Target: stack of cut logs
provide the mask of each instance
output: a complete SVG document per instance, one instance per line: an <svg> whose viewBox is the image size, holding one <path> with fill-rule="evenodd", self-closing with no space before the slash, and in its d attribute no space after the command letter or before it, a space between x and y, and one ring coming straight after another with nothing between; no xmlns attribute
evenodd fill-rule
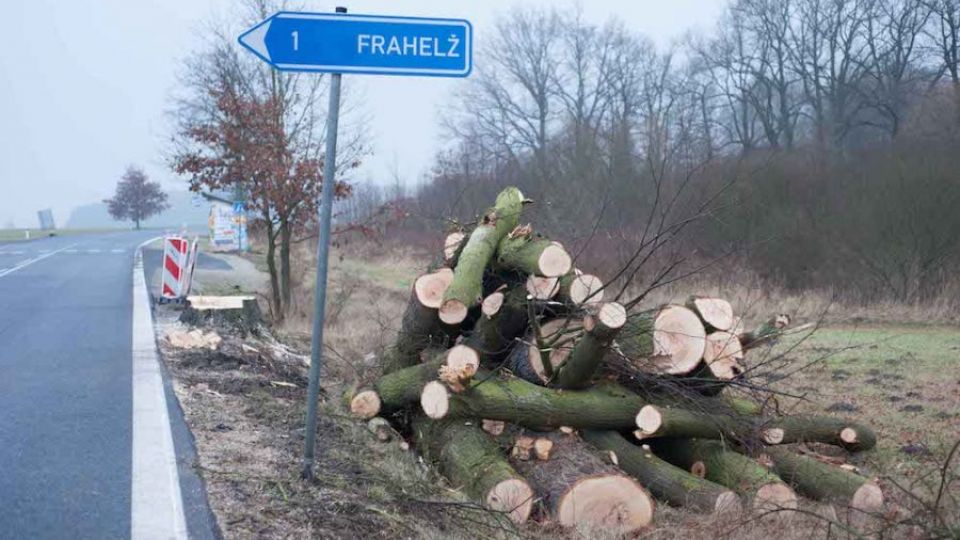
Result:
<svg viewBox="0 0 960 540"><path fill-rule="evenodd" d="M567 250L520 223L521 211L528 202L517 188L506 188L472 230L448 235L441 263L416 280L396 343L382 356L382 377L348 395L353 415L383 425L386 418L455 486L482 504L522 524L536 508L539 519L564 525L607 528L623 534L650 525L655 511L654 499L703 512L732 515L748 510L796 509L799 494L863 512L877 511L884 495L874 482L810 452L784 446L791 443L824 443L855 451L871 449L876 435L864 425L837 418L780 415L756 400L721 390L749 374L745 352L777 339L790 320L779 315L753 331L744 331L727 300L692 296L684 305L668 305L629 313L620 303L603 300L612 296L598 277L577 270Z"/></svg>

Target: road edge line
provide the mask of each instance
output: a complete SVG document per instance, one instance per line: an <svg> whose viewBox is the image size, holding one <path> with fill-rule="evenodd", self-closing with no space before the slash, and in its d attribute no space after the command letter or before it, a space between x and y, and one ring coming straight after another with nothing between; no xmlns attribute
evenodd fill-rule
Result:
<svg viewBox="0 0 960 540"><path fill-rule="evenodd" d="M176 456L157 348L149 292L144 272L142 248L162 237L156 237L137 245L133 266L132 371L131 520L130 534L133 540L158 538L171 539L187 539L188 535Z"/></svg>

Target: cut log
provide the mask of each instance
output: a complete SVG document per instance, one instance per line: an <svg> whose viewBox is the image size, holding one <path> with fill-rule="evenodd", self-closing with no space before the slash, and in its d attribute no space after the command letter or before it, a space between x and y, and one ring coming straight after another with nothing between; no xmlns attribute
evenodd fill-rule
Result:
<svg viewBox="0 0 960 540"><path fill-rule="evenodd" d="M764 455L772 464L773 470L785 480L794 486L801 494L814 499L834 502L865 513L877 513L883 508L883 493L879 486L862 476L821 462L813 458L797 454L786 448L769 447L764 449Z"/></svg>
<svg viewBox="0 0 960 540"><path fill-rule="evenodd" d="M722 443L715 441L692 439L662 439L651 443L657 455L679 467L689 470L693 467L700 467L706 479L729 488L746 497L752 498L752 505L755 510L768 511L780 509L797 509L799 500L793 490L774 474L752 459L726 448Z"/></svg>
<svg viewBox="0 0 960 540"><path fill-rule="evenodd" d="M498 446L478 427L457 419L437 422L418 416L414 421L414 433L418 448L427 460L438 464L442 473L456 487L461 488L471 497L493 511L504 512L516 524L524 523L529 517L535 496L528 482L518 474L502 455Z"/></svg>
<svg viewBox="0 0 960 540"><path fill-rule="evenodd" d="M790 319L789 315L783 314L779 314L760 325L753 331L739 334L739 338L743 349L745 351L763 344L773 345L790 323Z"/></svg>
<svg viewBox="0 0 960 540"><path fill-rule="evenodd" d="M568 273L572 267L572 258L560 244L534 235L531 228L527 225L517 227L501 240L497 252L497 262L500 267L510 270L516 270L526 274L548 277L559 277Z"/></svg>
<svg viewBox="0 0 960 540"><path fill-rule="evenodd" d="M415 280L410 297L401 322L401 327L394 345L385 352L385 357L381 363L384 373L389 373L418 364L420 353L429 347L444 347L450 338L442 327L437 312L445 292L453 279L453 271L445 267L435 272L421 275Z"/></svg>
<svg viewBox="0 0 960 540"><path fill-rule="evenodd" d="M501 363L508 355L516 339L525 332L528 320L526 293L523 287L517 286L510 289L496 291L485 298L481 305L481 314L473 329L464 339L464 343L475 349L480 355L482 365L492 366Z"/></svg>
<svg viewBox="0 0 960 540"><path fill-rule="evenodd" d="M355 393L350 402L351 412L357 417L366 419L379 415L391 414L411 403L416 403L425 384L438 378L440 368L444 366L448 358L452 358L461 370L466 363L478 362L476 352L464 346L457 346L449 350L436 353L426 362L387 374L378 379L371 388L364 388Z"/></svg>
<svg viewBox="0 0 960 540"><path fill-rule="evenodd" d="M729 331L735 326L735 320L731 304L726 300L718 298L713 298L692 296L686 301L686 306L698 315L707 329L713 331Z"/></svg>
<svg viewBox="0 0 960 540"><path fill-rule="evenodd" d="M515 462L517 470L527 478L538 494L542 496L542 503L548 515L564 527L583 527L588 530L601 529L616 535L630 534L650 524L653 516L655 504L652 498L638 482L604 461L587 445L576 437L556 432L540 434L552 442L552 457L547 461Z"/></svg>
<svg viewBox="0 0 960 540"><path fill-rule="evenodd" d="M554 364L557 368L553 380L553 385L559 388L583 388L589 385L602 361L605 354L613 339L626 323L627 315L625 308L617 303L606 303L601 305L592 313L587 315L583 321L584 333L577 341L563 364Z"/></svg>
<svg viewBox="0 0 960 540"><path fill-rule="evenodd" d="M517 378L481 378L477 377L466 392L455 394L451 392L441 383L434 381L424 386L421 396L421 407L428 416L435 419L447 417L472 417L506 421L534 429L567 426L578 428L607 429L618 430L631 428L634 424L637 411L646 404L640 397L616 385L603 383L586 390L557 390L541 387Z"/></svg>
<svg viewBox="0 0 960 540"><path fill-rule="evenodd" d="M836 445L851 451L862 451L872 449L876 444L876 436L873 430L864 425L838 418L829 417L797 415L799 416L785 416L769 422L765 425L762 434L763 441L771 445L801 442L816 442Z"/></svg>
<svg viewBox="0 0 960 540"><path fill-rule="evenodd" d="M579 272L579 270L574 270L561 277L559 281L559 295L561 300L570 304L575 307L590 303L599 303L603 301L604 291L604 285L601 279L596 276Z"/></svg>
<svg viewBox="0 0 960 540"><path fill-rule="evenodd" d="M480 356L474 349L465 345L457 345L450 349L443 364L438 368L438 379L443 382L453 391L458 393L464 391L478 371L480 363Z"/></svg>
<svg viewBox="0 0 960 540"><path fill-rule="evenodd" d="M482 422L482 429L488 433L492 436L496 437L502 434L506 428L506 423L502 421L485 419Z"/></svg>
<svg viewBox="0 0 960 540"><path fill-rule="evenodd" d="M749 423L733 415L716 414L673 407L654 405L647 405L640 409L635 418L637 430L636 434L639 439L670 437L679 438L690 438L715 439L723 437L728 437L739 440L750 431Z"/></svg>
<svg viewBox="0 0 960 540"><path fill-rule="evenodd" d="M456 231L445 236L443 252L444 258L444 262L451 268L455 267L462 247L467 236L464 232Z"/></svg>
<svg viewBox="0 0 960 540"><path fill-rule="evenodd" d="M448 325L458 325L466 318L469 308L478 305L481 300L484 270L492 259L500 241L518 225L519 216L525 200L520 190L510 186L499 194L494 206L486 212L480 223L471 233L459 255L452 282L445 292L439 312L439 319Z"/></svg>
<svg viewBox="0 0 960 540"><path fill-rule="evenodd" d="M629 442L616 432L608 431L587 431L582 432L583 438L598 448L612 453L619 467L634 477L656 497L676 506L688 506L700 511L720 515L737 515L742 511L740 497L732 491L719 485L693 475L657 457L646 448L639 447Z"/></svg>
<svg viewBox="0 0 960 540"><path fill-rule="evenodd" d="M582 330L581 323L566 319L554 319L540 326L540 334L539 338L530 330L522 342L516 343L504 364L512 373L525 380L540 385L547 385L551 379L556 367L564 363L572 352L574 335ZM550 367L545 366L545 362L550 362ZM543 349L539 344L543 342Z"/></svg>
<svg viewBox="0 0 960 540"><path fill-rule="evenodd" d="M658 309L631 316L617 340L620 352L637 369L644 372L658 374L681 375L689 373L697 367L704 354L706 333L703 325L698 317L691 311L681 306L669 305Z"/></svg>
<svg viewBox="0 0 960 540"><path fill-rule="evenodd" d="M527 280L525 286L528 293L533 300L549 300L555 297L559 291L559 279L555 277L545 277L530 275Z"/></svg>
<svg viewBox="0 0 960 540"><path fill-rule="evenodd" d="M716 331L707 335L703 359L710 372L719 380L731 380L741 375L744 370L743 360L744 356L738 337L733 334L722 331Z"/></svg>

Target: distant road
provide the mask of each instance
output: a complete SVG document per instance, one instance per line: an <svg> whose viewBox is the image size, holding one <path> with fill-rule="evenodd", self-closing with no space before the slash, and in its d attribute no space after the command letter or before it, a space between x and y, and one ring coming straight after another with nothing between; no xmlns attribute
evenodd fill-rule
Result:
<svg viewBox="0 0 960 540"><path fill-rule="evenodd" d="M137 245L159 234L155 231L131 231L45 238L33 241L0 243L0 538L129 538L131 534L131 491L133 403L133 263ZM181 422L174 406L171 417Z"/></svg>

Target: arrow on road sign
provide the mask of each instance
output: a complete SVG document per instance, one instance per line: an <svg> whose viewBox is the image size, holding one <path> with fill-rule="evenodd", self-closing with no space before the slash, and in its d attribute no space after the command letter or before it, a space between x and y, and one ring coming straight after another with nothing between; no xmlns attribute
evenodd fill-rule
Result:
<svg viewBox="0 0 960 540"><path fill-rule="evenodd" d="M316 13L279 12L241 35L238 42L278 70L425 76L466 77L472 69L472 27L467 20Z"/></svg>

